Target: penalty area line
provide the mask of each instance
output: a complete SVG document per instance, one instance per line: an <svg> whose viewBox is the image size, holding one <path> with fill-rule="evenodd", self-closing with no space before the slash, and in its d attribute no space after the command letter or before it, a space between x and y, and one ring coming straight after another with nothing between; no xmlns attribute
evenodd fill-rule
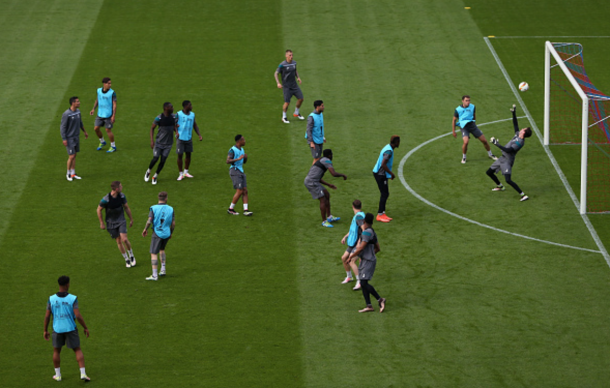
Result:
<svg viewBox="0 0 610 388"><path fill-rule="evenodd" d="M580 214L580 204L577 198L569 184L562 170L553 155L548 146L544 145L543 139L534 119L533 118L509 75L489 39L485 37L484 40L509 86L527 117L542 146L555 169L567 192L573 201L576 208L590 233L591 236L598 247L600 252L603 256L608 266L610 266L610 256L604 245L586 214Z"/></svg>
<svg viewBox="0 0 610 388"><path fill-rule="evenodd" d="M420 195L406 182L403 172L406 161L416 152L423 147L435 141L452 134L452 132L448 132L448 133L438 136L423 143L414 148L407 153L400 162L398 169L398 175L403 186L414 196L421 201L434 208L440 211L464 221L498 232L533 241L566 248L594 253L602 253L602 252L590 249L572 246L539 239L508 231L497 228L462 216L445 209L431 202ZM505 121L512 120L512 118L510 119L499 120L477 125L482 126Z"/></svg>

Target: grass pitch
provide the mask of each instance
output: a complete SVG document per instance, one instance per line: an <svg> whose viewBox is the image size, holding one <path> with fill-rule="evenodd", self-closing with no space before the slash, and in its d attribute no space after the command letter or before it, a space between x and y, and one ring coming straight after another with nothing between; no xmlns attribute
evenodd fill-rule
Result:
<svg viewBox="0 0 610 388"><path fill-rule="evenodd" d="M89 376L100 386L332 387L360 384L383 387L601 386L608 381L610 270L600 254L563 248L492 231L454 218L418 200L396 180L391 182L388 212L395 219L390 225L375 224L382 248L373 284L388 301L388 314L357 314L363 303L361 294L339 284L343 277L340 238L348 231L352 199L362 199L365 211L375 212L379 194L370 172L380 149L394 133L404 138L395 158L395 170L409 150L450 130L450 117L462 94L471 94L480 123L506 119L515 100L482 36L609 35L598 29L608 17L600 0L577 6L568 1L512 2L510 7L481 1L466 4L446 1L384 2L182 2L177 8L158 1L123 2L86 0L77 4L7 2L4 21L23 16L25 22L0 32L8 46L0 62L14 77L2 79L4 105L17 101L31 113L15 118L20 135L9 133L0 160L20 178L1 187L0 248L4 262L0 327L6 334L0 342L5 386L39 386L52 383L51 345L41 339L45 299L56 290L56 277L68 273L92 336L82 341ZM404 180L420 195L443 209L509 232L593 250L597 248L539 143L533 136L518 156L513 177L532 199L520 204L515 192L491 193L492 182L483 174L491 163L480 144L471 143L468 164L460 165L460 140L445 136L414 153L404 164ZM335 152L334 167L348 176L331 195L333 214L343 217L333 230L320 228L318 207L302 185L311 161L304 139L305 122L280 123L282 96L271 77L286 48L294 50L305 96L304 115L310 111L313 100L324 99L328 145ZM196 179L178 182L173 152L154 187L141 179L152 155L148 140L150 125L166 100L178 108L182 99L191 99L205 142L196 142L191 170ZM539 126L542 118L542 39L495 39L491 41L515 83L526 79L532 89L523 98ZM158 191L166 190L177 214L177 230L168 247L168 277L154 284L143 281L150 271L147 240L139 235ZM129 233L139 266L126 270L113 241L98 226L94 208L116 178L121 180L136 222ZM92 117L86 116L102 77L111 76L119 105L115 130L119 152L111 155L96 151ZM71 95L79 95L90 140L82 140L76 168L84 180L70 183L63 179L66 156L58 135L59 118ZM233 192L224 159L236 133L245 135L252 218L230 217L225 213ZM605 40L593 39L584 42L588 73L602 91L610 87L604 67ZM62 369L65 387L80 384L73 356L64 349ZM507 122L481 127L488 137L510 138L512 126ZM590 217L604 242L610 237L607 217ZM568 159L561 164L570 179Z"/></svg>

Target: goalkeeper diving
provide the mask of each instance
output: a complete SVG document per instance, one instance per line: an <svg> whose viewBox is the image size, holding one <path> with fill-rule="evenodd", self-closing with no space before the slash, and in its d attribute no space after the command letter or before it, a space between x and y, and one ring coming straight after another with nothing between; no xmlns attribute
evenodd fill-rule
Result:
<svg viewBox="0 0 610 388"><path fill-rule="evenodd" d="M504 146L500 144L499 140L494 137L491 138L491 143L502 150L502 156L492 164L486 173L497 185L492 191L504 191L505 187L501 183L495 174L499 171L504 175L506 183L513 187L521 196L520 201L527 201L529 198L511 178L512 170L515 160L516 155L523 147L525 143L525 138L529 138L533 133L529 127L519 129L516 113L516 107L514 104L511 109L515 136Z"/></svg>

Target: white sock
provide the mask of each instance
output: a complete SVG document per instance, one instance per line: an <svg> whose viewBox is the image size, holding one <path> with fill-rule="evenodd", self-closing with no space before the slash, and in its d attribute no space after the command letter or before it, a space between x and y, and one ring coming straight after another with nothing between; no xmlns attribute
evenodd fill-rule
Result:
<svg viewBox="0 0 610 388"><path fill-rule="evenodd" d="M463 154L463 159L466 159L466 154Z"/></svg>
<svg viewBox="0 0 610 388"><path fill-rule="evenodd" d="M126 261L129 259L129 258L126 252L124 253L122 253L122 255Z"/></svg>
<svg viewBox="0 0 610 388"><path fill-rule="evenodd" d="M234 209L235 205L234 203L231 203L229 209Z"/></svg>
<svg viewBox="0 0 610 388"><path fill-rule="evenodd" d="M488 152L489 157L490 156L492 156L492 152L490 149Z"/></svg>
<svg viewBox="0 0 610 388"><path fill-rule="evenodd" d="M81 377L82 376L86 376L85 368L83 367L84 368L80 368Z"/></svg>
<svg viewBox="0 0 610 388"><path fill-rule="evenodd" d="M100 142L101 143L105 143L104 138L102 137L99 138Z"/></svg>
<svg viewBox="0 0 610 388"><path fill-rule="evenodd" d="M157 178L158 174L156 172L153 177L153 178Z"/></svg>
<svg viewBox="0 0 610 388"><path fill-rule="evenodd" d="M179 173L179 176L183 176L183 172L181 170Z"/></svg>
<svg viewBox="0 0 610 388"><path fill-rule="evenodd" d="M188 169L184 169L184 174L187 174L188 173Z"/></svg>
<svg viewBox="0 0 610 388"><path fill-rule="evenodd" d="M71 171L69 168L67 171L67 175L71 175Z"/></svg>
<svg viewBox="0 0 610 388"><path fill-rule="evenodd" d="M249 204L245 203L243 205L244 210L248 210L248 205Z"/></svg>
<svg viewBox="0 0 610 388"><path fill-rule="evenodd" d="M301 108L297 107L295 109L295 114L297 114L298 115L300 111L300 109Z"/></svg>
<svg viewBox="0 0 610 388"><path fill-rule="evenodd" d="M114 147L116 147L115 142L111 142L111 146Z"/></svg>
<svg viewBox="0 0 610 388"><path fill-rule="evenodd" d="M157 277L158 275L157 269L153 269L153 277Z"/></svg>
<svg viewBox="0 0 610 388"><path fill-rule="evenodd" d="M152 171L149 169L147 169L147 173L150 173Z"/></svg>
<svg viewBox="0 0 610 388"><path fill-rule="evenodd" d="M71 169L70 172L71 175L75 175L75 169Z"/></svg>
<svg viewBox="0 0 610 388"><path fill-rule="evenodd" d="M54 368L55 370L55 375L59 377L60 376L61 376L60 368Z"/></svg>
<svg viewBox="0 0 610 388"><path fill-rule="evenodd" d="M283 118L286 118L287 116L286 112L283 112Z"/></svg>
<svg viewBox="0 0 610 388"><path fill-rule="evenodd" d="M165 271L165 264L162 264L161 269L161 271Z"/></svg>
<svg viewBox="0 0 610 388"><path fill-rule="evenodd" d="M346 271L347 276L348 278L352 278L352 276L351 271Z"/></svg>
<svg viewBox="0 0 610 388"><path fill-rule="evenodd" d="M134 257L133 250L128 250L127 252L129 256L130 257Z"/></svg>

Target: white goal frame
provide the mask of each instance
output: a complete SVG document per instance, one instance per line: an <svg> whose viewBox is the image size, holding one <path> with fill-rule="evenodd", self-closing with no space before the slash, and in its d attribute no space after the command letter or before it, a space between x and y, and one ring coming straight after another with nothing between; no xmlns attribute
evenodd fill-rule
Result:
<svg viewBox="0 0 610 388"><path fill-rule="evenodd" d="M586 214L587 202L587 175L588 141L589 98L582 89L568 69L550 41L546 41L545 46L545 69L544 114L544 137L543 141L545 146L548 146L550 142L550 97L551 79L550 75L551 71L551 54L557 63L553 66L559 66L564 74L578 94L582 101L581 142L581 171L580 194L580 214Z"/></svg>

